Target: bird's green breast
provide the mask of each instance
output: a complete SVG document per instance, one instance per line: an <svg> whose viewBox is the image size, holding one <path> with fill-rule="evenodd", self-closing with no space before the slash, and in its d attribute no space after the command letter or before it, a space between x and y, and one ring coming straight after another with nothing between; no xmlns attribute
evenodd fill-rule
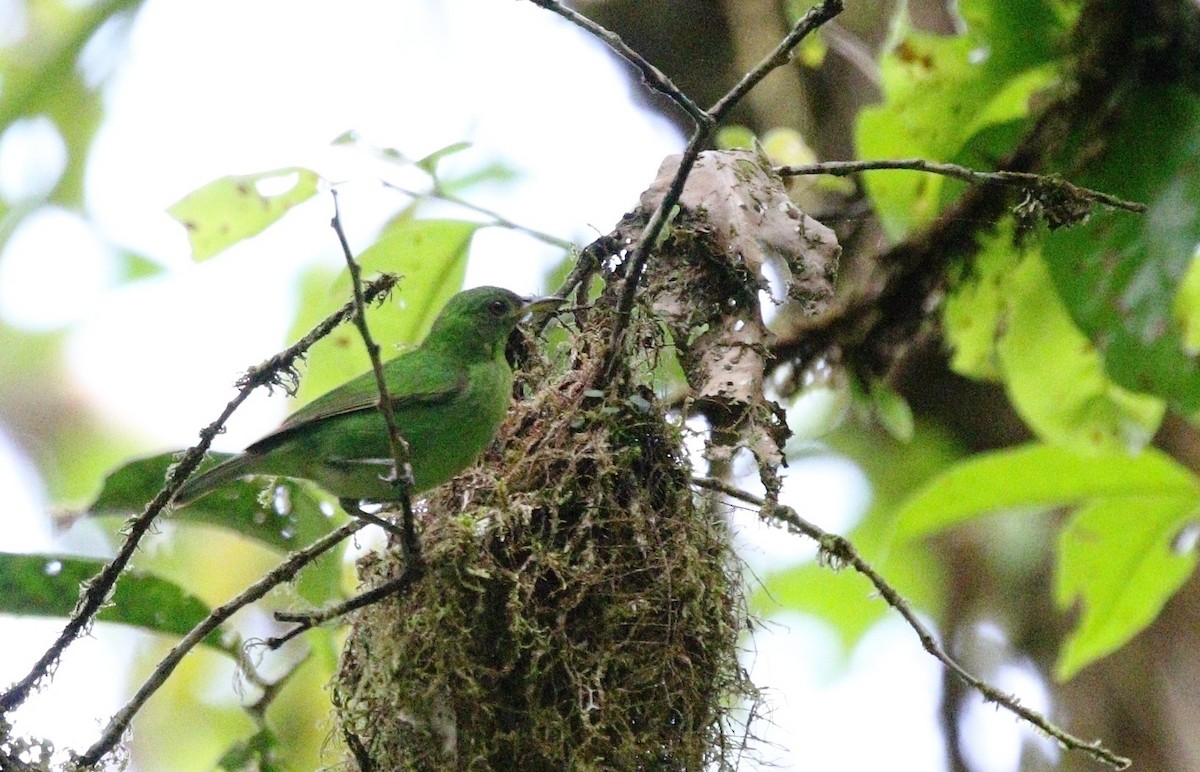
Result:
<svg viewBox="0 0 1200 772"><path fill-rule="evenodd" d="M438 407L428 417L424 414L416 421L397 419L398 424L405 424L401 431L409 442L415 481L414 490L425 490L447 481L477 458L491 440L507 412L511 398L513 377L507 362L501 359L474 364L469 369L466 390L459 396Z"/></svg>

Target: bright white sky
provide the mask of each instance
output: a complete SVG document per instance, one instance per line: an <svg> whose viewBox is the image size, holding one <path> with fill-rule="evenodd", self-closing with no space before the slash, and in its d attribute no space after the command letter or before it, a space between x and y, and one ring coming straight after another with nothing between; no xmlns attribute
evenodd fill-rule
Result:
<svg viewBox="0 0 1200 772"><path fill-rule="evenodd" d="M307 164L337 179L363 179L364 171L328 149L329 141L350 128L414 158L463 139L475 146L458 160L466 169L500 159L522 173L513 185L472 190L471 199L518 222L582 243L610 229L653 177L662 157L680 149L683 141L664 121L636 109L616 63L587 36L529 3L470 0L295 3L284 0L149 0L126 38L110 33L107 45L122 45L119 65L106 87L109 111L96 143L87 179L88 205L103 236L170 266L163 277L117 288L114 263L87 223L57 211L25 224L0 259L0 312L8 322L39 330L71 324L71 366L83 394L144 440L146 452L186 446L228 399L236 374L280 348L289 321L295 277L314 260L338 260L327 198L301 207L271 232L201 266L190 263L183 229L163 213L178 197L221 175ZM945 767L935 721L940 670L896 619L873 631L841 670L834 634L819 621L790 614L775 620L752 642L747 662L757 684L770 687L770 722L757 727L766 759L782 768L934 770ZM93 639L76 646L39 710L19 714L26 728L77 748L91 744L100 721L119 703L121 653L137 636L100 627ZM793 468L785 491L811 520L844 531L867 507L864 483L852 464L826 459ZM476 237L467 284L501 284L525 293L542 289L543 272L560 256L527 237L492 229ZM52 546L43 513L48 509L30 469L0 434L0 485L5 510L20 513L5 546L38 551ZM36 192L56 155L55 139L36 125L25 126L23 143L0 141L0 194ZM735 525L752 567L758 574L812 556L813 547L758 525L753 516L739 516ZM0 619L7 655L0 659L0 682L22 675L58 625ZM402 199L365 182L348 188L342 200L347 227L358 246ZM221 441L236 450L276 424L286 407L280 398L251 403ZM996 744L982 751L977 770L1015 770L1017 729L1011 718L983 712ZM145 352L183 350L205 355L148 362ZM87 533L68 536L72 550L104 549ZM55 298L43 293L48 260L56 277ZM173 371L169 403L155 373ZM1026 704L1039 702L1025 683ZM86 672L107 674L100 684Z"/></svg>

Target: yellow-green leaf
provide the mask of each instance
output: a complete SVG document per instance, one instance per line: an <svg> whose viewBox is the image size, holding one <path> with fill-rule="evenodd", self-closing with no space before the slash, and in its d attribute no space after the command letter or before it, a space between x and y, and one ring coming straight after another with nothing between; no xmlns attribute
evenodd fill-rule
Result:
<svg viewBox="0 0 1200 772"><path fill-rule="evenodd" d="M951 467L913 494L902 506L897 516L897 537L902 539L929 535L980 516L1003 510L1022 508L1041 509L1114 498L1146 498L1163 497L1194 500L1200 497L1200 486L1192 473L1162 452L1149 448L1135 455L1120 452L1090 453L1054 445L1028 445L972 457Z"/></svg>
<svg viewBox="0 0 1200 772"><path fill-rule="evenodd" d="M854 138L862 159L921 157L931 160L955 161L971 140L989 127L1028 116L1031 96L1054 81L1060 61L1061 40L1068 28L1066 21L1046 0L1013 0L1003 3L962 1L957 7L966 25L962 34L949 36L918 30L903 8L895 18L879 65L884 102L860 111ZM909 172L879 172L863 176L867 189L889 237L895 239L933 219L943 201L944 178Z"/></svg>
<svg viewBox="0 0 1200 772"><path fill-rule="evenodd" d="M262 173L222 177L192 192L168 208L168 213L186 228L195 260L200 261L211 257L240 241L258 234L275 222L293 207L309 199L317 192L319 176L314 172L296 166Z"/></svg>
<svg viewBox="0 0 1200 772"><path fill-rule="evenodd" d="M1155 619L1163 606L1195 570L1197 559L1195 550L1176 550L1174 543L1181 530L1197 521L1197 500L1195 495L1126 497L1097 501L1077 510L1060 536L1055 592L1058 605L1068 607L1078 599L1082 605L1078 624L1065 641L1056 666L1056 678L1066 680L1090 663L1118 649Z"/></svg>
<svg viewBox="0 0 1200 772"><path fill-rule="evenodd" d="M1034 445L976 456L954 466L923 487L899 509L897 531L898 539L927 535L976 517L1003 510L1039 510L1067 506L1079 507L1060 536L1055 595L1061 607L1082 601L1079 623L1064 644L1056 670L1057 678L1068 679L1086 665L1114 651L1154 620L1164 604L1195 569L1196 552L1176 543L1182 531L1200 520L1200 487L1194 474L1165 454L1151 448L1133 456L1123 453L1089 454L1056 446Z"/></svg>
<svg viewBox="0 0 1200 772"><path fill-rule="evenodd" d="M1001 374L996 354L997 337L1001 334L1005 300L1004 280L1014 266L1018 255L1008 236L1009 230L1002 226L999 230L1006 238L984 238L972 263L970 273L950 289L943 306L943 327L946 340L952 351L950 366L954 371L970 378L1000 380Z"/></svg>
<svg viewBox="0 0 1200 772"><path fill-rule="evenodd" d="M1030 251L1004 281L1004 331L996 347L1009 397L1020 415L1042 440L1078 448L1109 451L1141 449L1152 437L1164 416L1165 404L1161 399L1128 391L1110 380L1099 352L1075 324L1059 296L1040 253Z"/></svg>
<svg viewBox="0 0 1200 772"><path fill-rule="evenodd" d="M1013 406L1025 422L1042 440L1085 450L1138 450L1146 444L1157 430L1166 409L1163 399L1130 391L1113 382L1096 347L1078 328L1061 299L1040 252L1028 247L1023 253L1013 245L1013 224L1008 220L998 226L995 233L983 239L969 273L955 284L948 294L942 315L946 338L953 351L951 367L969 377L1003 381Z"/></svg>
<svg viewBox="0 0 1200 772"><path fill-rule="evenodd" d="M1193 357L1200 355L1200 247L1198 247L1191 260L1176 293L1172 306L1173 316L1181 328L1182 344L1186 353Z"/></svg>
<svg viewBox="0 0 1200 772"><path fill-rule="evenodd" d="M422 339L446 301L462 287L470 242L480 224L465 221L398 218L386 227L379 239L358 257L364 278L383 272L398 274L402 280L386 301L367 309L367 322L373 338L381 347L384 360L398 354L402 347L414 345ZM347 323L313 346L307 359L309 365L301 382L299 394L302 401L310 400L369 368L369 362L358 331ZM331 289L328 272L306 278L300 312L294 330L294 338L304 334L317 321L352 297L348 271L342 271Z"/></svg>

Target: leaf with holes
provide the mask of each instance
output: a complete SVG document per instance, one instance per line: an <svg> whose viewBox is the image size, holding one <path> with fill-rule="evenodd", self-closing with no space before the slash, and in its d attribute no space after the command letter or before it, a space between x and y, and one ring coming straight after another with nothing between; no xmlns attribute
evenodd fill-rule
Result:
<svg viewBox="0 0 1200 772"><path fill-rule="evenodd" d="M186 228L195 261L206 260L240 241L258 234L274 223L295 206L313 197L317 193L319 176L314 172L296 166L257 174L221 177L192 192L168 208L168 213Z"/></svg>

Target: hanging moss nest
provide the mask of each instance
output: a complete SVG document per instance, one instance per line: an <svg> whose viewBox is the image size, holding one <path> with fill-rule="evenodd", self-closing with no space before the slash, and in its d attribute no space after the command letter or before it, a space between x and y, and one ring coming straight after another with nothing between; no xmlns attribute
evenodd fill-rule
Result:
<svg viewBox="0 0 1200 772"><path fill-rule="evenodd" d="M332 688L337 727L351 764L363 769L688 770L733 766L745 739L744 727L734 719L756 695L737 659L739 634L746 624L737 565L721 514L694 496L678 430L667 421L648 388L637 385L636 372L648 372L644 342L658 335L655 325L643 322L618 375L602 393L595 387L598 362L588 353L608 332L608 323L584 320L551 361L540 355L524 367L524 391L485 458L456 481L434 492L419 512L425 574L404 592L357 613ZM364 587L375 586L403 570L398 550L363 557L358 567Z"/></svg>

